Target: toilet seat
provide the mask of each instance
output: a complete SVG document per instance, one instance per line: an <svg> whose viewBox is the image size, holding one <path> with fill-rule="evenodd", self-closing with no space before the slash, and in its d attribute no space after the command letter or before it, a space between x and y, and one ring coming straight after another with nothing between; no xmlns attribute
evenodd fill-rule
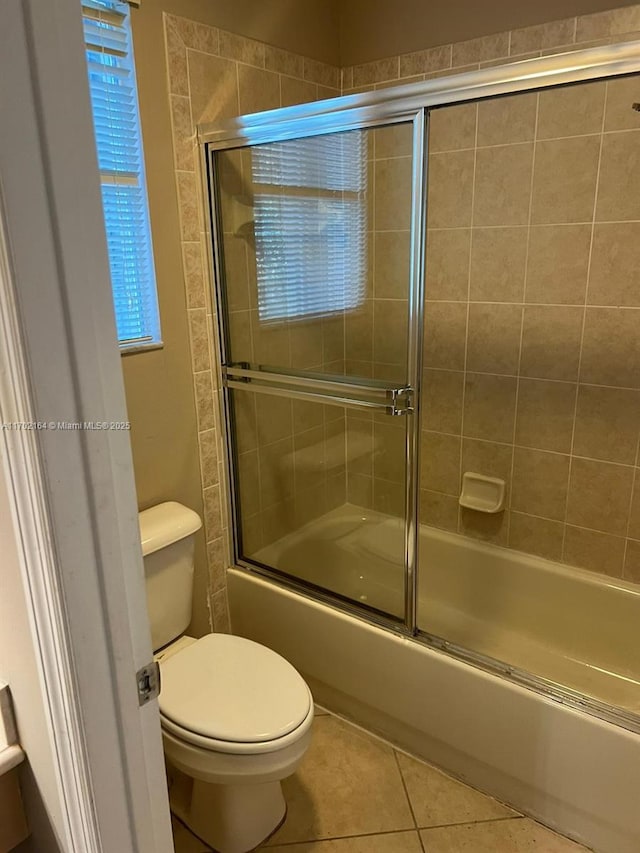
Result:
<svg viewBox="0 0 640 853"><path fill-rule="evenodd" d="M163 732L182 742L206 751L230 755L258 756L264 753L269 753L283 750L297 741L310 729L314 718L314 711L312 706L307 716L297 728L284 737L275 740L258 743L254 742L244 743L220 740L204 737L177 725L172 721L161 714L161 725Z"/></svg>
<svg viewBox="0 0 640 853"><path fill-rule="evenodd" d="M230 754L256 754L283 749L303 735L313 721L313 700L305 681L285 659L271 650L245 638L222 634L209 634L170 656L161 665L161 690L159 700L162 727L174 737L203 749Z"/></svg>

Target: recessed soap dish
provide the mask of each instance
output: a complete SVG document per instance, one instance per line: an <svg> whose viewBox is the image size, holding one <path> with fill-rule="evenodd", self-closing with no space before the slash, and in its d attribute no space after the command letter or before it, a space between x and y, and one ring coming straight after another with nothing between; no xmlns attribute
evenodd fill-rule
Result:
<svg viewBox="0 0 640 853"><path fill-rule="evenodd" d="M460 506L480 512L494 514L503 510L505 501L505 480L471 472L465 472L463 476L462 489L459 501Z"/></svg>

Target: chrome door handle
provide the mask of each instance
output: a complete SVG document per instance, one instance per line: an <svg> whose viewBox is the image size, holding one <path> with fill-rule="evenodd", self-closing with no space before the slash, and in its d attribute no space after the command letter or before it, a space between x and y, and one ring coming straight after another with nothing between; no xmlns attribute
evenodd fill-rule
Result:
<svg viewBox="0 0 640 853"><path fill-rule="evenodd" d="M409 386L390 390L392 402L390 415L394 416L398 416L410 414L414 412L413 403L413 389Z"/></svg>
<svg viewBox="0 0 640 853"><path fill-rule="evenodd" d="M308 401L355 408L369 408L382 410L390 416L400 416L412 413L413 390L410 386L398 387L390 387L381 382L364 383L344 382L328 379L324 377L296 376L233 366L227 366L222 369L223 385L228 388L284 397L291 397Z"/></svg>

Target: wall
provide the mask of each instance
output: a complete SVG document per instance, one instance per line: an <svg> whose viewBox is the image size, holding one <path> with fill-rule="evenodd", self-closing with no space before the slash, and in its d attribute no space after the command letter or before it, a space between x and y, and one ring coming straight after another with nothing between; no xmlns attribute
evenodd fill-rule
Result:
<svg viewBox="0 0 640 853"><path fill-rule="evenodd" d="M132 10L132 24L157 285L164 347L160 350L124 356L122 362L129 417L138 502L141 509L163 501L178 500L203 515L198 454L196 414L190 377L191 363L181 257L179 224L173 172L173 161L161 3L151 0ZM194 608L191 631L198 635L209 630L208 584L204 535L197 536Z"/></svg>
<svg viewBox="0 0 640 853"><path fill-rule="evenodd" d="M417 51L443 44L463 41L499 32L523 28L577 15L583 16L634 4L611 0L539 0L535 3L515 3L508 0L485 0L481 3L467 0L445 3L420 0L396 0L391 8L387 0L342 0L340 11L340 59L343 66L363 63L390 56ZM599 21L593 17L588 26L599 27ZM624 25L624 31L636 29L635 25ZM586 38L598 37L587 34Z"/></svg>
<svg viewBox="0 0 640 853"><path fill-rule="evenodd" d="M45 694L40 678L38 658L26 603L16 538L13 526L7 479L5 475L4 464L0 464L0 550L2 554L2 594L0 598L0 678L10 686L20 743L27 755L27 760L18 768L26 812L32 836L24 845L24 849L55 853L61 849L59 841L64 835L65 823L63 817L64 805L58 785L58 770L54 747L48 734L49 718L45 711Z"/></svg>
<svg viewBox="0 0 640 853"><path fill-rule="evenodd" d="M231 4L222 0L147 0L131 12L158 293L164 345L162 350L125 356L122 360L128 407L138 500L141 509L166 500L179 500L204 515L199 463L198 431L213 418L201 409L198 421L194 399L187 307L194 308L194 302L186 302L172 144L163 20L163 11L182 14L195 20L260 38L282 48L300 46L313 58L330 61L337 57L337 17L334 3L312 0L302 7L293 0L275 0L266 5L244 0ZM191 631L199 635L211 628L208 593L212 582L208 574L204 534L197 536L194 610Z"/></svg>
<svg viewBox="0 0 640 853"><path fill-rule="evenodd" d="M222 465L218 417L216 356L213 347L214 313L209 286L208 255L210 238L204 216L205 205L201 190L199 153L194 135L197 125L241 114L338 94L339 73L336 67L180 17L166 15L165 28L173 136L175 176L177 188L193 383L196 405L202 491L213 619L216 631L228 628L224 570L229 563L224 532L227 522L224 503L221 499ZM271 405L268 430L264 425L258 432L256 416L249 418L244 469L257 461L257 445L261 447L263 476L274 483L270 502L256 511L266 510L271 539L290 511L290 476L281 474L281 457L288 448L293 453L293 416L290 404ZM246 241L235 240L229 232L225 247L244 277L231 292L239 297L234 310L234 322L250 321ZM236 164L229 155L226 174L231 183L229 191L243 191L242 163ZM258 531L253 523L253 546L263 543L262 523ZM333 435L331 418L323 419L323 428ZM278 346L272 337L262 345Z"/></svg>

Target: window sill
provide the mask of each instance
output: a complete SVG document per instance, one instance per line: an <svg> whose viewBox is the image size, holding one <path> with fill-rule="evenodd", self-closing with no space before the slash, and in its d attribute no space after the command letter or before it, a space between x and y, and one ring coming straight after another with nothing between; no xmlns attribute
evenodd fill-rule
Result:
<svg viewBox="0 0 640 853"><path fill-rule="evenodd" d="M128 346L120 346L120 352L121 356L126 356L149 351L164 349L164 343L161 341L157 341L144 344L140 344Z"/></svg>

